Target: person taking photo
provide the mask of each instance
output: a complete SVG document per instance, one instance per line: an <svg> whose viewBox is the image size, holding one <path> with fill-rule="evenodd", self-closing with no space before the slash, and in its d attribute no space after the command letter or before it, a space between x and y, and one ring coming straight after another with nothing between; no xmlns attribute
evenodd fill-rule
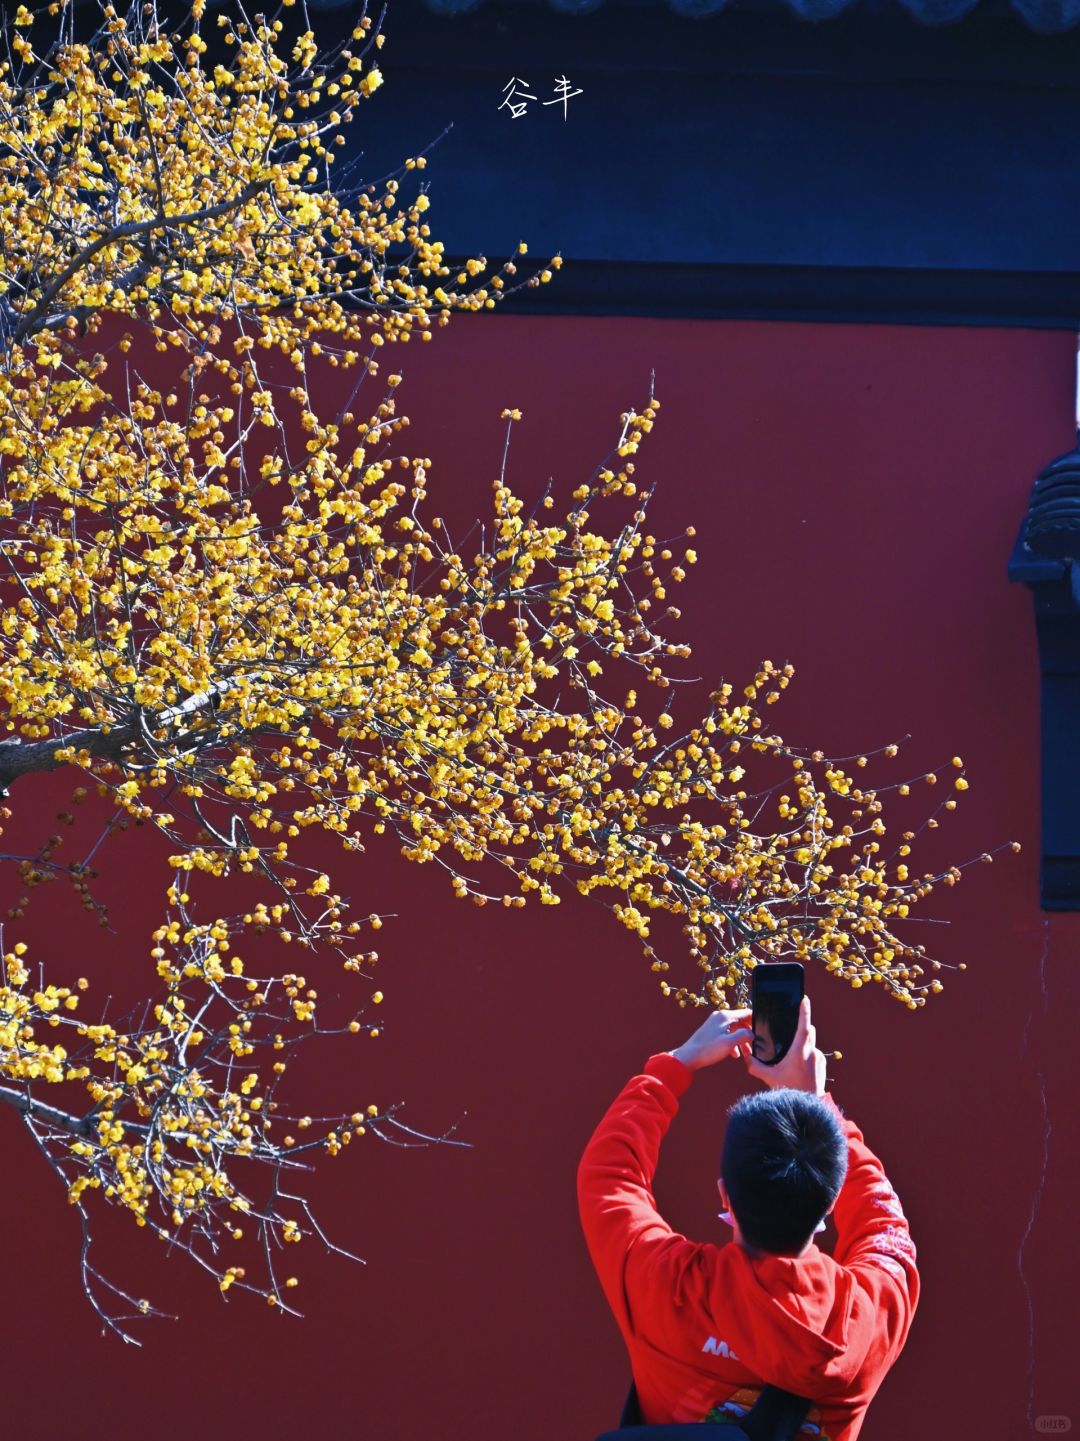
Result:
<svg viewBox="0 0 1080 1441"><path fill-rule="evenodd" d="M620 1092L587 1144L578 1169L579 1212L589 1254L627 1347L642 1419L646 1424L735 1420L747 1414L766 1383L812 1401L800 1434L822 1441L855 1441L872 1398L905 1344L920 1293L915 1249L902 1208L880 1162L825 1088L825 1055L817 1048L809 998L803 997L795 1039L780 1061L771 1065L754 1058L750 1010L715 1010L680 1048L652 1056ZM765 1089L742 1097L728 1112L717 1190L734 1238L724 1246L694 1241L674 1231L657 1210L652 1186L661 1144L696 1071L736 1057ZM831 1212L838 1236L831 1256L813 1240Z"/></svg>

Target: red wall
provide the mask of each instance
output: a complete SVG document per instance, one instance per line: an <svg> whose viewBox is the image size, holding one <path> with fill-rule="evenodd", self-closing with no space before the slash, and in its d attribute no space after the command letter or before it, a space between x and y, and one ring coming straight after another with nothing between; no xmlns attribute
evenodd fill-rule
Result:
<svg viewBox="0 0 1080 1441"><path fill-rule="evenodd" d="M639 457L639 478L660 481L653 512L660 534L697 524L700 560L678 597L700 675L740 680L764 656L796 663L796 681L770 719L789 737L844 754L912 734L911 773L962 753L973 785L934 854L958 861L1016 837L1024 853L972 871L933 905L949 927L926 927L932 954L968 965L922 1013L810 976L820 1041L843 1050L832 1088L887 1164L917 1240L925 1290L908 1347L872 1408L866 1434L882 1441L918 1434L1019 1441L1042 1415L1080 1416L1071 1304L1080 1278L1069 1226L1080 1184L1074 1127L1080 920L1038 911L1038 686L1030 596L1006 583L1005 564L1035 471L1072 442L1073 336L1019 331L487 316L459 318L431 344L383 354L406 374L398 402L412 418L407 448L433 459L432 510L450 516L484 511L501 455L503 406L521 406L508 473L520 493L581 480L615 440L621 410L643 403L653 369L662 414ZM102 1259L117 1279L182 1317L144 1325L142 1350L103 1337L78 1289L76 1219L11 1113L0 1107L3 1432L26 1438L137 1428L157 1437L324 1434L406 1441L443 1432L456 1441L585 1441L616 1419L627 1379L622 1352L577 1232L573 1172L584 1141L612 1095L650 1052L678 1044L691 1022L662 998L631 937L599 906L581 901L511 913L458 905L433 870L405 864L388 843L355 865L356 904L400 913L380 934L384 1035L326 1059L329 1104L406 1099L412 1124L436 1132L454 1123L471 1148L396 1149L368 1138L321 1168L311 1187L331 1234L367 1257L363 1270L306 1247L296 1261L305 1321L293 1322L244 1297L224 1303L211 1282L162 1257L149 1234L109 1227ZM142 965L168 876L135 832L119 838L101 886L116 902L112 935L50 893L23 921L5 923L4 945L24 936L65 976L88 974L99 994L115 970ZM744 1082L737 1065L705 1074L690 1092L667 1145L657 1189L673 1224L723 1240L713 1190L724 1111ZM19 783L11 835L50 818L74 782L56 777Z"/></svg>

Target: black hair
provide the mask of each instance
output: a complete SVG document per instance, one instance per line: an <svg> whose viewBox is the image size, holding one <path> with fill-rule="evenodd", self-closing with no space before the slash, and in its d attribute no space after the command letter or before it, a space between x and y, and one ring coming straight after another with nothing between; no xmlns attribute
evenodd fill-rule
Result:
<svg viewBox="0 0 1080 1441"><path fill-rule="evenodd" d="M772 1254L791 1255L801 1251L835 1201L843 1183L847 1167L847 1141L833 1110L820 1097L795 1089L781 1088L745 1095L729 1110L720 1171L733 1213L746 1243L755 1249Z"/></svg>

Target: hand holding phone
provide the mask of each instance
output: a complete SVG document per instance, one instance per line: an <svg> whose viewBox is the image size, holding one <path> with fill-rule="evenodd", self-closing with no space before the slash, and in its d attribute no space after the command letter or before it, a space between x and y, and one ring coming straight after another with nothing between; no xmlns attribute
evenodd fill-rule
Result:
<svg viewBox="0 0 1080 1441"><path fill-rule="evenodd" d="M816 1047L816 1030L812 1023L809 997L803 996L799 1006L795 1036L781 1059L775 1062L764 1062L749 1055L743 1056L748 1071L770 1088L786 1087L805 1091L820 1096L826 1092L826 1056Z"/></svg>
<svg viewBox="0 0 1080 1441"><path fill-rule="evenodd" d="M752 1035L749 1009L714 1010L683 1045L671 1053L693 1071L733 1056L749 1052Z"/></svg>

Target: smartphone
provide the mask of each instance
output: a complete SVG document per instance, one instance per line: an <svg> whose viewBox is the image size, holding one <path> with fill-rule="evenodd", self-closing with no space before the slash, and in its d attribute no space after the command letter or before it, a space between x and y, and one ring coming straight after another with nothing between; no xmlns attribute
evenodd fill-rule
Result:
<svg viewBox="0 0 1080 1441"><path fill-rule="evenodd" d="M756 1059L766 1064L775 1064L786 1054L794 1038L798 1023L799 1011L804 992L804 967L799 963L758 963L751 973L751 999L754 1036L752 1052Z"/></svg>

